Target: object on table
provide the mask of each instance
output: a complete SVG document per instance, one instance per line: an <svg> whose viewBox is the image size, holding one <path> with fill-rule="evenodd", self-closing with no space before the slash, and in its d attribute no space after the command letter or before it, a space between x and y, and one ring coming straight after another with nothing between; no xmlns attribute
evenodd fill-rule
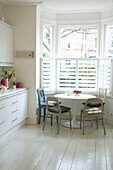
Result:
<svg viewBox="0 0 113 170"><path fill-rule="evenodd" d="M71 96L71 91L70 93L69 91L65 93L67 96Z"/></svg>
<svg viewBox="0 0 113 170"><path fill-rule="evenodd" d="M74 93L77 95L79 95L81 92L82 91L74 90Z"/></svg>

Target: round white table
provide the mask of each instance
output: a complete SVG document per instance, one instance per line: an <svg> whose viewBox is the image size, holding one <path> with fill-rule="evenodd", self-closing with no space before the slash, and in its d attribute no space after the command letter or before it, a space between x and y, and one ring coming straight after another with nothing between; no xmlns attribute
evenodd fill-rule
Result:
<svg viewBox="0 0 113 170"><path fill-rule="evenodd" d="M78 122L76 120L76 104L77 102L75 101L82 100L86 100L90 98L95 98L96 96L88 94L78 94L80 95L73 94L69 96L68 96L65 94L57 94L53 96L60 99L62 99L71 100L69 99L73 100L74 104L73 112L72 127L73 128L80 128L80 126ZM69 122L65 122L64 121L63 126L68 127L70 127L70 123Z"/></svg>

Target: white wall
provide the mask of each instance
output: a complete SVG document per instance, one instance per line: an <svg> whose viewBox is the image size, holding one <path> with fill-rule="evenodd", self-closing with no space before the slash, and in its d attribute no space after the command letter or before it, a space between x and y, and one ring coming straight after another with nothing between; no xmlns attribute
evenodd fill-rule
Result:
<svg viewBox="0 0 113 170"><path fill-rule="evenodd" d="M0 3L0 20L2 20L3 11L2 10L3 6L1 2Z"/></svg>
<svg viewBox="0 0 113 170"><path fill-rule="evenodd" d="M16 51L35 51L36 49L36 7L34 6L8 6L3 9L6 22L13 26L14 28L14 51L16 54ZM29 94L28 109L29 110L28 117L28 123L34 124L35 122L36 124L36 73L35 58L15 58L16 79L18 81L22 81L24 85L25 88L26 86L29 90Z"/></svg>
<svg viewBox="0 0 113 170"><path fill-rule="evenodd" d="M0 2L0 15L2 12L2 4Z"/></svg>
<svg viewBox="0 0 113 170"><path fill-rule="evenodd" d="M78 13L77 12L73 13L63 13L57 14L57 20L60 24L61 23L65 21L69 23L69 22L74 23L80 23L85 24L83 23L87 21L87 24L89 20L89 23L93 23L91 22L95 23L93 22L99 23L101 18L101 13L99 12L94 12L96 13L92 12L87 12L81 13L83 12Z"/></svg>
<svg viewBox="0 0 113 170"><path fill-rule="evenodd" d="M113 18L113 7L112 7L109 9L104 10L101 14L101 19L108 19L106 18L110 19L112 16Z"/></svg>

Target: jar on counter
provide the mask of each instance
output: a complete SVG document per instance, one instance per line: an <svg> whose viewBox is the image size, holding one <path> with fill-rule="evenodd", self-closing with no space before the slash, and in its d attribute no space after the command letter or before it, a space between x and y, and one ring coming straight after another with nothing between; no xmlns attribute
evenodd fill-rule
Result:
<svg viewBox="0 0 113 170"><path fill-rule="evenodd" d="M22 82L18 82L18 88L23 88L23 83Z"/></svg>

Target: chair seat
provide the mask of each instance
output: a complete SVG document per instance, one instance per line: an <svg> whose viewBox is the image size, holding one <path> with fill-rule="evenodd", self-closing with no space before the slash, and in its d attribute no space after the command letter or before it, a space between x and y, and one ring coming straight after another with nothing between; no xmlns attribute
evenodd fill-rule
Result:
<svg viewBox="0 0 113 170"><path fill-rule="evenodd" d="M57 103L53 101L49 101L48 104L50 106L55 106L56 104ZM46 106L46 102L42 102L41 104L42 106ZM61 102L58 103L61 104Z"/></svg>
<svg viewBox="0 0 113 170"><path fill-rule="evenodd" d="M55 107L50 107L47 109L51 112L55 113L59 113L59 109L58 106L53 106ZM60 106L61 110L61 113L68 112L71 108L64 106Z"/></svg>
<svg viewBox="0 0 113 170"><path fill-rule="evenodd" d="M88 103L87 106L90 107L100 107L101 105L101 103L95 102L91 102L93 103ZM85 105L85 101L84 103L81 104ZM103 101L103 106L105 104Z"/></svg>
<svg viewBox="0 0 113 170"><path fill-rule="evenodd" d="M90 110L85 112L87 113L85 114L90 115L97 115L103 112L101 111L103 110Z"/></svg>

